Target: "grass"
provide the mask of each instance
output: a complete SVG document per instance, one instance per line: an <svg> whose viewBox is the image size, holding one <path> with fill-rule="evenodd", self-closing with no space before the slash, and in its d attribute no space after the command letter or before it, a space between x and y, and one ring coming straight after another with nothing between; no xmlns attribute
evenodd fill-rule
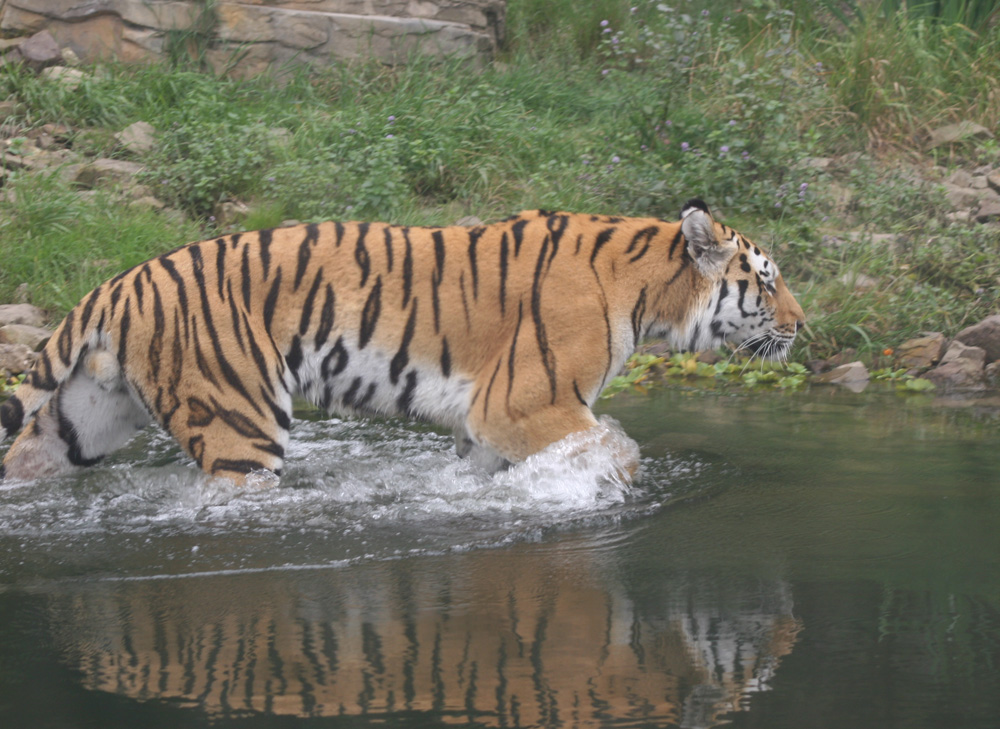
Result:
<svg viewBox="0 0 1000 729"><path fill-rule="evenodd" d="M448 224L467 214L493 220L523 208L540 207L673 218L686 198L707 198L725 219L771 250L806 308L809 326L796 356L802 361L853 346L870 358L925 329L950 332L995 311L1000 292L1000 237L994 228L946 222L942 193L907 170L997 162L997 144L990 140L926 154L921 145L929 129L964 118L996 131L1000 115L1000 26L985 21L974 28L897 10L836 15L827 4L796 1L626 3L615 0L510 0L507 48L485 69L417 59L397 69L363 63L238 82L194 70L197 60L170 66L100 66L73 93L23 71L0 74L0 96L18 101L18 115L5 123L0 135L22 140L43 123L64 123L75 130L71 148L83 157L122 156L112 133L137 120L149 121L159 133L142 182L184 217L170 216L125 203L124 191L100 190L83 197L58 175L7 174L0 203L0 300L10 299L19 283L28 282L32 301L61 316L88 289L121 269L179 244L220 232L215 206L223 200L241 200L252 209L241 228L269 227L288 219L379 219L412 224ZM860 294L840 281L845 271L875 277L878 286ZM848 160L825 171L808 162L821 156ZM895 233L892 247L866 233Z"/></svg>

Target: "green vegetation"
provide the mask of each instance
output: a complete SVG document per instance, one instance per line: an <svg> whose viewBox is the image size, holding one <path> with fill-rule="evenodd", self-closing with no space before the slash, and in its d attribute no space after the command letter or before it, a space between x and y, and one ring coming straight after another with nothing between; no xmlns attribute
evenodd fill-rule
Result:
<svg viewBox="0 0 1000 729"><path fill-rule="evenodd" d="M185 214L172 216L130 203L121 190L99 189L82 196L60 175L6 170L0 200L0 300L10 300L17 285L27 281L33 302L62 314L92 286L123 268L189 240L220 233L217 203L238 199L252 210L240 227L267 227L288 219L375 219L414 224L447 224L469 214L489 221L529 206L674 218L685 199L702 196L729 222L772 251L806 311L809 324L794 357L801 362L852 347L870 359L925 329L952 332L995 311L1000 292L1000 235L994 227L952 221L934 169L1000 165L994 139L925 149L926 134L938 125L968 119L996 132L1000 114L1000 29L992 3L925 3L745 2L509 0L507 46L491 66L419 60L395 69L369 64L342 65L314 73L274 69L282 78L222 79L200 70L197 51L176 53L173 67L95 67L75 90L12 68L0 73L0 97L17 101L16 113L0 129L13 153L44 123L66 124L73 130L69 145L77 156L124 156L112 134L134 121L149 121L159 133L141 181L161 200ZM857 291L844 274L872 276L877 285Z"/></svg>

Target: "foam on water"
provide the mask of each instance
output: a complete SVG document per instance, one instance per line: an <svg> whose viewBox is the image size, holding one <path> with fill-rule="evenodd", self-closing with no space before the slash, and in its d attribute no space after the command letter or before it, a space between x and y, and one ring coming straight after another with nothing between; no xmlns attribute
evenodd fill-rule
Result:
<svg viewBox="0 0 1000 729"><path fill-rule="evenodd" d="M246 569L334 564L344 560L392 558L404 554L465 550L539 538L549 530L637 516L659 507L670 481L689 479L694 463L645 461L637 483L629 486L620 476L622 464L638 462L638 447L611 418L604 417L593 430L568 437L506 471L490 475L456 456L452 437L391 422L332 420L296 422L281 485L258 484L243 488L201 474L164 433L149 431L113 460L74 476L30 482L0 484L0 574L5 571L3 552L44 553L36 562L55 562L75 571L111 570L149 575L160 569L182 574L197 570Z"/></svg>

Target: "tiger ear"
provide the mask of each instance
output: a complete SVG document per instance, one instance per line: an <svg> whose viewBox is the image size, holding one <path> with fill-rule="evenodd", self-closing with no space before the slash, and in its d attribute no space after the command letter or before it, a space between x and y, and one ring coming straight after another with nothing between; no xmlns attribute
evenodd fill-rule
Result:
<svg viewBox="0 0 1000 729"><path fill-rule="evenodd" d="M681 230L686 241L688 251L696 266L703 275L711 276L719 275L735 251L733 247L717 237L715 222L706 204L701 199L691 199L683 206L681 212Z"/></svg>

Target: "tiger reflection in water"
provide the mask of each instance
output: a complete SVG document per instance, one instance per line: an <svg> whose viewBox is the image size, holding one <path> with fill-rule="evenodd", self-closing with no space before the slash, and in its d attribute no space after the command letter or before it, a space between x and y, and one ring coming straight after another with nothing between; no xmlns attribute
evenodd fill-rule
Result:
<svg viewBox="0 0 1000 729"><path fill-rule="evenodd" d="M390 718L401 713L437 723L475 723L488 726L595 726L626 719L689 727L714 726L723 714L748 709L750 696L766 689L781 658L792 650L798 630L788 586L779 579L714 580L685 573L665 575L656 593L635 601L584 566L546 559L532 565L498 551L454 556L446 570L434 559L408 560L309 573L235 575L209 586L200 578L76 586L50 603L64 655L89 689L195 707L215 718L264 714L306 717L344 715Z"/></svg>

